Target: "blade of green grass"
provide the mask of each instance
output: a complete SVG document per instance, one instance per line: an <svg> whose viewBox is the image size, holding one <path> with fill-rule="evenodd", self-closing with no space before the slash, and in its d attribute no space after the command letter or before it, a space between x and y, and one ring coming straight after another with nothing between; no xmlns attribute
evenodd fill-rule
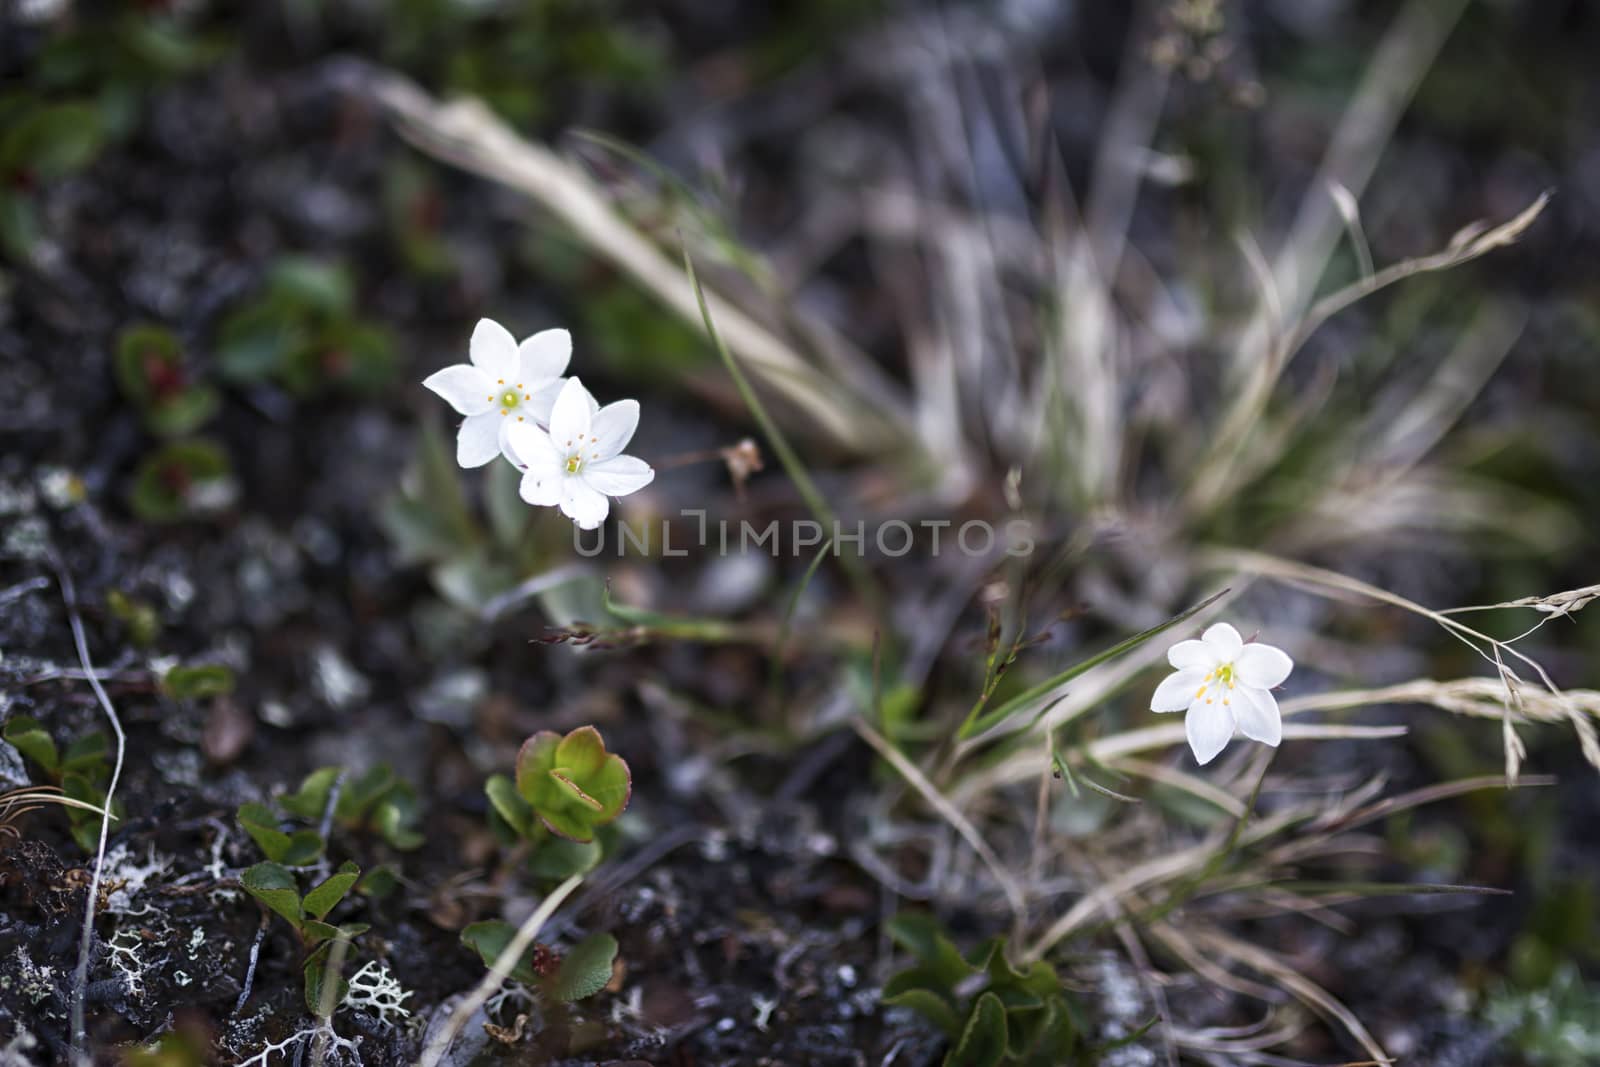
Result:
<svg viewBox="0 0 1600 1067"><path fill-rule="evenodd" d="M781 620L779 631L772 650L769 683L770 700L782 715L782 658L794 617L801 599L834 542L830 537L822 546L806 569L789 600Z"/></svg>
<svg viewBox="0 0 1600 1067"><path fill-rule="evenodd" d="M703 289L689 253L685 248L684 261L686 274L697 299L705 328L744 402L816 520L828 531L837 532L837 518L811 477L808 470L767 411L715 327ZM876 618L882 618L882 598L873 579L858 556L838 552L837 557L858 593Z"/></svg>
<svg viewBox="0 0 1600 1067"><path fill-rule="evenodd" d="M981 707L974 707L958 731L958 740L968 740L991 729L1064 683L1105 662L1124 654L1202 611L1228 592L1226 588L1163 623L1134 635L1098 654L1076 664L1025 691L986 713L981 713Z"/></svg>

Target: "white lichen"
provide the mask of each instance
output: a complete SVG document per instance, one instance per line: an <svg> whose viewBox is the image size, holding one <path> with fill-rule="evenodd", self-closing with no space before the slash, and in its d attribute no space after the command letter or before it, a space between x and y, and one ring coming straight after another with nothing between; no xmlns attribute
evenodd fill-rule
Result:
<svg viewBox="0 0 1600 1067"><path fill-rule="evenodd" d="M119 929L107 943L107 962L122 978L122 985L125 992L136 999L142 999L145 991L144 977L153 964L144 956L148 945L138 928L125 927Z"/></svg>
<svg viewBox="0 0 1600 1067"><path fill-rule="evenodd" d="M135 903L153 878L170 871L171 858L159 856L151 846L142 862L135 862L127 845L123 843L108 851L105 860L104 884L108 887L103 908L104 913L123 917L144 916L156 912L154 906L148 902Z"/></svg>
<svg viewBox="0 0 1600 1067"><path fill-rule="evenodd" d="M385 964L372 959L363 965L350 979L347 992L340 1007L361 1012L374 1018L387 1029L410 1017L411 1013L402 1003L413 994L404 989Z"/></svg>

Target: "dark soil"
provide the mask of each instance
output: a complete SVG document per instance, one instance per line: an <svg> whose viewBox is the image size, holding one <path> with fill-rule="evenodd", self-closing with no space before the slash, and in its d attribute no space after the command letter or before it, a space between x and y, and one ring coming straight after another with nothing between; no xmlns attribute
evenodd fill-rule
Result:
<svg viewBox="0 0 1600 1067"><path fill-rule="evenodd" d="M335 1021L369 1067L413 1062L435 1012L485 972L458 932L475 919L527 915L535 892L509 868L487 829L483 777L508 770L524 736L594 721L631 764L635 789L622 848L545 936L558 951L589 931L612 931L621 943L615 987L570 1009L549 1009L523 1040L502 1042L470 1023L452 1062L659 1064L930 1065L943 1053L939 1038L915 1016L878 1006L893 897L853 859L849 844L874 776L865 747L831 737L792 753L761 749L727 761L703 722L666 713L638 681L652 676L734 715L765 682L765 659L755 651L644 647L575 657L539 642L544 623L530 610L482 626L443 613L425 574L399 565L375 518L414 450L418 420L438 414L412 381L455 357L476 316L559 321L561 305L503 245L527 212L509 193L439 170L441 230L458 250L459 271L443 283L405 270L382 207L384 170L409 154L338 63L283 49L282 28L262 18L243 54L150 96L143 122L88 171L44 192L47 244L33 266L0 275L0 714L39 718L61 744L107 724L81 673L59 576L71 576L91 655L128 735L120 821L112 829L87 996L90 1040L101 1063L174 1027L199 1026L233 1063L305 1026L298 943L236 886L239 872L262 857L233 820L237 805L292 788L316 766L389 764L421 793L426 846L401 854L373 835L335 831L329 859L392 865L402 876L395 895L345 904L346 917L372 923L355 960L381 960L409 995L405 1020L346 1010ZM213 428L235 462L240 502L214 521L157 526L136 522L126 507L131 473L152 443L109 368L116 330L132 319L161 320L204 354L223 312L256 287L272 257L288 251L330 253L356 266L360 307L400 338L404 382L383 395L298 398L272 387L231 388ZM1260 936L1303 961L1409 1062L1455 1067L1507 1064L1498 1036L1462 1009L1463 972L1499 966L1525 913L1516 900L1476 900L1418 915L1415 901L1354 908L1355 935L1298 924L1262 924ZM1593 151L1561 143L1544 154L1477 151L1426 112L1404 142L1462 180L1427 232L1520 204L1524 191L1556 185L1561 223L1495 269L1533 289L1533 370L1500 384L1486 402L1514 411L1538 405L1577 356L1568 325L1594 285ZM0 1064L66 1062L69 1006L91 862L55 808L26 814L0 845L0 1031L32 1035L0 1047ZM1147 992L1128 966L1109 954L1069 961L1098 1025L1148 1018ZM1575 74L1595 20L1529 15L1531 52L1550 52L1591 103L1593 76ZM161 695L159 673L173 661L230 665L239 679L232 696L184 702ZM1560 810L1555 837L1572 870L1594 871L1592 784ZM1184 979L1165 994L1189 1025L1238 1025L1239 1002ZM752 147L752 198L784 217L783 150ZM1070 82L1100 93L1119 50L1066 46ZM161 629L148 649L106 607L112 590L155 608ZM1555 476L1594 505L1596 455L1557 456ZM667 18L686 54L729 47L691 13ZM668 155L684 146L661 117L618 106L618 124L645 127ZM1524 889L1522 875L1490 851L1472 877ZM0 788L43 780L0 747ZM1431 769L1395 754L1396 786L1427 780ZM1107 1063L1158 1063L1153 1039ZM537 1007L505 1001L493 1020L505 1027ZM1332 1063L1354 1052L1328 1043L1304 1050ZM1413 253L1403 227L1382 255ZM1262 15L1263 48L1287 32ZM1540 270L1588 254L1587 270ZM1592 375L1571 388L1597 398Z"/></svg>

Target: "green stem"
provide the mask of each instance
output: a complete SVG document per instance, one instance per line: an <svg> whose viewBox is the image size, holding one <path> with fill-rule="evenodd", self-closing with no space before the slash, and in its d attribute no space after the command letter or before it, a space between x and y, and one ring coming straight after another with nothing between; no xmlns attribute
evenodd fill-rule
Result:
<svg viewBox="0 0 1600 1067"><path fill-rule="evenodd" d="M703 289L696 274L691 257L686 247L684 254L685 269L697 299L705 328L744 402L813 515L831 536L837 533L837 517L816 485L800 458L769 414L716 329ZM855 588L874 616L882 620L882 597L876 584L858 556L837 552L837 557Z"/></svg>

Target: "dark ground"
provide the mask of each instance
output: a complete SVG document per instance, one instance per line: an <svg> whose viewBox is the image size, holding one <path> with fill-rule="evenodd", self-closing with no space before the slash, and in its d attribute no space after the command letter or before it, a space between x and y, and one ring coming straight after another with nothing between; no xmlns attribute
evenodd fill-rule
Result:
<svg viewBox="0 0 1600 1067"><path fill-rule="evenodd" d="M506 1062L819 1065L935 1062L940 1044L914 1017L877 1006L886 893L849 858L857 792L871 787L863 747L825 740L800 751L722 760L704 723L664 713L636 677L732 711L766 675L758 652L669 646L574 658L537 643L543 622L528 610L481 628L440 622L437 595L418 568L401 566L375 518L405 466L430 398L409 383L455 355L477 315L560 322L578 297L543 285L534 257L503 245L508 222L526 214L508 193L435 169L437 223L458 265L443 277L408 269L383 202L385 170L410 157L371 104L344 90L324 55L369 43L361 26L301 40L263 11L228 27L240 48L214 66L148 93L136 128L85 171L41 192L47 242L33 264L0 268L0 711L39 718L61 742L105 725L78 667L56 571L75 580L92 655L128 731L128 755L90 996L92 1044L112 1063L118 1046L195 1019L235 1061L294 1031L303 1016L295 943L282 922L267 927L250 1001L235 1011L261 912L230 881L260 855L232 821L237 805L292 786L318 765L388 763L421 794L425 847L401 854L371 834L335 832L331 858L396 864L404 879L393 897L346 906L371 925L359 958L382 958L407 991L415 1023L484 973L456 931L529 892L504 865L484 825L483 775L505 769L528 733L595 722L634 769L633 819L615 867L563 914L558 935L609 929L621 941L622 991L601 993L501 1058ZM1568 411L1600 411L1593 357L1600 209L1600 84L1584 64L1600 42L1594 13L1581 3L1527 4L1471 12L1400 134L1395 171L1376 185L1370 222L1379 261L1422 250L1472 217L1503 215L1543 187L1557 189L1552 215L1525 244L1475 271L1474 284L1511 287L1534 302L1522 356L1481 401L1488 414L1534 411L1563 390ZM359 307L398 337L399 382L381 393L299 397L271 385L229 388L212 433L234 459L239 501L213 520L158 526L133 519L126 503L131 472L153 443L108 370L116 330L133 318L163 321L204 357L221 317L284 251L334 253L355 267ZM1550 844L1536 859L1474 823L1479 811L1463 803L1428 816L1471 843L1470 880L1519 889L1519 896L1424 910L1383 901L1356 909L1357 935L1276 921L1258 932L1327 984L1406 1062L1469 1067L1517 1062L1463 992L1502 970L1544 882L1593 879L1596 789L1576 754L1553 749L1532 761L1575 784L1537 812ZM29 814L0 857L0 1036L23 1027L39 1044L12 1041L0 1063L64 1062L70 981L85 900L86 859L57 811ZM699 17L688 4L665 6L661 26L679 65L658 107L596 81L549 105L534 127L551 133L573 123L611 128L674 155L673 110L687 113L712 79L711 61L779 33L758 18ZM1360 11L1333 20L1337 45L1320 46L1251 4L1250 56L1264 67L1345 63L1373 29ZM1115 995L1143 996L1114 957L1085 955L1068 966L1096 1016L1144 1016ZM412 1062L421 1030L347 1011L337 1023L370 1065ZM231 697L175 701L156 686L161 657L232 666L239 682ZM1062 80L1099 101L1121 47L1087 45L1100 29L1059 41ZM1593 453L1561 453L1542 473L1587 516L1600 515L1600 471ZM747 181L753 202L784 212L782 151L756 144ZM1192 1022L1240 1023L1237 1004L1180 981L1167 995ZM156 609L160 633L145 650L105 607L112 589ZM1579 584L1578 555L1521 571L1538 591ZM1423 751L1390 752L1397 786L1429 780L1438 763ZM18 30L0 49L7 85L28 78L30 37ZM1292 184L1297 164L1268 140L1246 152ZM1217 103L1195 86L1173 106L1203 118ZM1355 1052L1308 1038L1299 1053L1330 1063ZM688 401L666 396L667 421L693 418ZM1531 114L1485 95L1556 103Z"/></svg>

